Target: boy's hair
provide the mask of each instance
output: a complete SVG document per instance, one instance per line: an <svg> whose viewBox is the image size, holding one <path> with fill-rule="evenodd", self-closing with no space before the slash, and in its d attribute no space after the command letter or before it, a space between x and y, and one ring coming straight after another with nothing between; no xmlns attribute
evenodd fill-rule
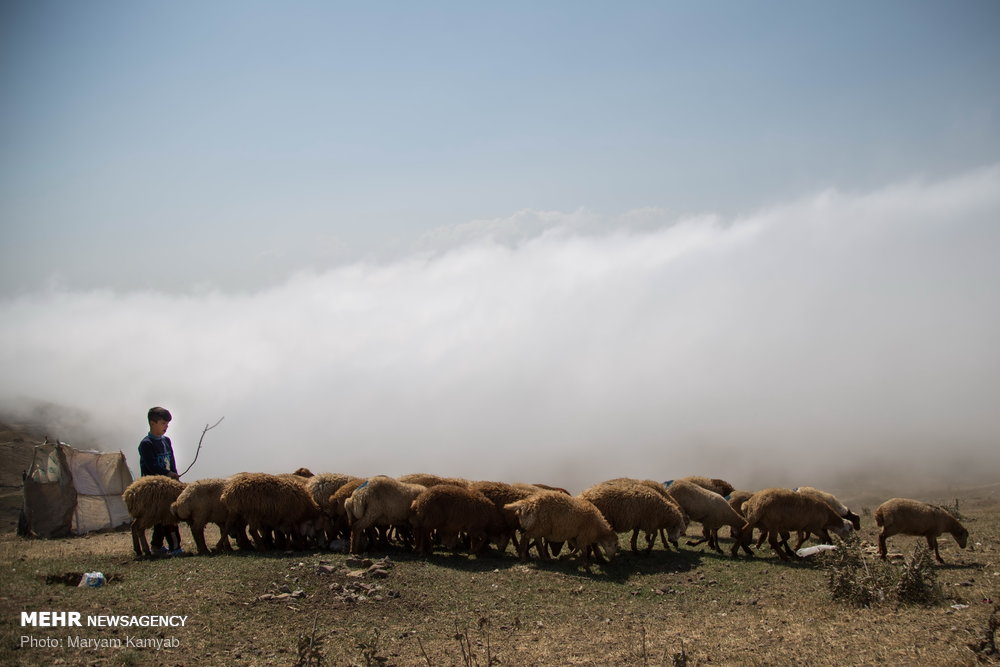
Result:
<svg viewBox="0 0 1000 667"><path fill-rule="evenodd" d="M171 421L172 417L169 411L162 407L156 407L149 408L148 415L148 420L150 423L161 420L169 422Z"/></svg>

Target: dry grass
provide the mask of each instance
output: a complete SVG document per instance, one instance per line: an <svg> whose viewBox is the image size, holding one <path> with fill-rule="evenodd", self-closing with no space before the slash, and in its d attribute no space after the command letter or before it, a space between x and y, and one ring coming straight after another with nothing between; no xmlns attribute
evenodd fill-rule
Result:
<svg viewBox="0 0 1000 667"><path fill-rule="evenodd" d="M345 555L316 553L240 554L136 561L126 532L63 540L23 540L11 534L0 535L0 560L3 564L0 664L143 664L512 665L839 664L970 664L997 659L983 649L1000 583L1000 508L964 509L972 550L960 551L949 538L942 539L942 554L949 564L935 570L946 600L930 607L882 605L864 609L832 600L826 570L812 560L783 565L764 547L752 561L687 548L680 554L656 550L649 557L623 553L611 564L594 566L589 574L572 561L522 564L510 553L476 559L439 552L429 559L393 551L384 578L349 576L357 567ZM22 634L49 636L125 637L126 630L20 628L19 611L50 609L96 614L188 614L188 626L180 629L136 629L131 635L178 637L178 648L97 650L16 648ZM95 570L113 577L104 588L84 589L46 582L46 576ZM908 553L919 538L894 537L890 549ZM867 520L861 538L873 543L875 530ZM193 543L184 529L185 545Z"/></svg>

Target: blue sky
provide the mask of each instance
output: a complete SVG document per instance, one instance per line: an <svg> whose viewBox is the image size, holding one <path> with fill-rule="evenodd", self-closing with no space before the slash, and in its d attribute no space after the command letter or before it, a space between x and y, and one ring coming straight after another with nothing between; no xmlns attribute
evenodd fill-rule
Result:
<svg viewBox="0 0 1000 667"><path fill-rule="evenodd" d="M416 472L550 482L577 489L606 477L729 476L737 486L843 484L905 452L914 465L906 473L995 480L1000 471L998 442L1000 223L1000 3L992 2L533 3L5 2L0 13L0 413L42 401L76 410L63 439L90 437L133 458L150 404L170 407L178 457L186 466L203 425L227 417L199 459L198 476L307 467L360 474Z"/></svg>
<svg viewBox="0 0 1000 667"><path fill-rule="evenodd" d="M508 216L524 209L569 212L584 209L608 215L654 206L676 216L707 212L735 215L831 187L860 191L915 177L940 177L991 164L1000 156L999 9L995 2L533 3L236 3L12 2L1 10L0 207L4 240L0 278L7 293L35 288L57 275L67 286L187 289L197 286L260 287L305 266L322 269L366 255L405 247L431 229ZM165 269L140 279L153 255Z"/></svg>

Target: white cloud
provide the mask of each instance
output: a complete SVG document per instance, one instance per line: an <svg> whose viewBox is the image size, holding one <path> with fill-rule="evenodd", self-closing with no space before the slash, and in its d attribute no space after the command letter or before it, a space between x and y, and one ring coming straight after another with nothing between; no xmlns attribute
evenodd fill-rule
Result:
<svg viewBox="0 0 1000 667"><path fill-rule="evenodd" d="M189 462L202 427L225 415L225 422L209 435L193 476L221 475L243 470L289 471L299 466L364 474L427 471L472 477L549 481L576 488L619 474L663 479L694 473L728 477L738 485L812 483L877 459L905 456L932 465L962 451L995 478L1000 422L993 407L1000 388L1000 310L997 306L1000 264L1000 167L941 182L904 184L861 195L831 191L728 221L711 215L675 221L656 208L620 214L520 212L510 219L439 231L406 257L299 274L282 284L253 293L76 292L62 287L0 302L0 349L7 397L31 396L81 409L108 448L124 450L133 462L148 406L163 404L176 414L172 432L181 464Z"/></svg>

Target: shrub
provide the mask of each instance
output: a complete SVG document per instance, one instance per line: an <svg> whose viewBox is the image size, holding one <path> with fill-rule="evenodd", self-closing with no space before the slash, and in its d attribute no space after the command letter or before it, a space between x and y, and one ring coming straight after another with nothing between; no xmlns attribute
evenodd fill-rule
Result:
<svg viewBox="0 0 1000 667"><path fill-rule="evenodd" d="M862 549L860 539L853 533L847 540L837 540L838 549L823 553L821 562L828 571L828 586L834 600L843 601L858 607L870 607L887 601L900 605L923 605L928 606L940 603L944 598L943 591L937 579L937 572L929 551L925 546L917 544L909 558L900 566L883 561L868 558Z"/></svg>

